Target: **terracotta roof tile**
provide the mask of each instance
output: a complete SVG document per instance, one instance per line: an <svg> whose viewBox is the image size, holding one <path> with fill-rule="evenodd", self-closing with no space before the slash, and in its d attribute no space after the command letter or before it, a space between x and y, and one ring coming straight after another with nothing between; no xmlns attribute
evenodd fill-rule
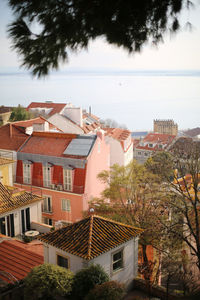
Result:
<svg viewBox="0 0 200 300"><path fill-rule="evenodd" d="M31 102L27 108L27 110L28 110L32 108L52 108L51 112L47 115L50 116L51 116L57 113L60 113L66 105L65 103L59 103L43 102L32 102L32 104Z"/></svg>
<svg viewBox="0 0 200 300"><path fill-rule="evenodd" d="M53 132L34 132L27 143L24 145L20 152L38 154L43 155L56 156L60 156L58 157L64 156L63 153L69 144L72 140L72 139L77 137L77 135L75 134L55 133Z"/></svg>
<svg viewBox="0 0 200 300"><path fill-rule="evenodd" d="M45 122L49 123L49 127L52 128L54 128L60 131L62 130L59 129L54 125L44 118L45 117L40 116L38 117L33 119L21 121L20 121L15 122L11 123L18 127L22 127L25 128L33 126L35 124L44 124Z"/></svg>
<svg viewBox="0 0 200 300"><path fill-rule="evenodd" d="M11 283L13 279L14 280L20 280L24 278L31 270L34 267L43 263L44 261L43 255L36 254L33 249L31 252L30 250L26 249L26 244L22 242L18 241L14 239L10 240L6 239L1 242L0 243L0 251L1 255L0 264L0 279L9 283ZM14 277L9 276L10 273Z"/></svg>
<svg viewBox="0 0 200 300"><path fill-rule="evenodd" d="M127 225L94 215L73 224L67 226L61 229L42 235L38 239L46 243L70 253L89 260L94 258L127 241L140 234L143 230L139 228L134 227Z"/></svg>
<svg viewBox="0 0 200 300"><path fill-rule="evenodd" d="M3 149L17 151L20 147L20 146L30 137L26 134L16 126L13 124L10 123L0 127L0 149Z"/></svg>
<svg viewBox="0 0 200 300"><path fill-rule="evenodd" d="M120 140L118 141L123 141L127 139L131 134L132 133L128 130L119 128L103 128L104 131L106 131L106 135L114 138L115 139Z"/></svg>
<svg viewBox="0 0 200 300"><path fill-rule="evenodd" d="M6 187L1 183L0 184L0 214L10 211L28 204L33 203L37 201L41 201L42 199L42 197L23 191L19 193L15 193L15 194Z"/></svg>
<svg viewBox="0 0 200 300"><path fill-rule="evenodd" d="M134 147L138 149L139 149L155 151L159 150L162 151L172 143L176 137L175 135L164 134L154 133L150 133L141 141L146 145L141 145L139 144ZM156 144L152 147L149 147L149 143L154 144ZM164 146L161 148L159 148L159 144L160 145Z"/></svg>

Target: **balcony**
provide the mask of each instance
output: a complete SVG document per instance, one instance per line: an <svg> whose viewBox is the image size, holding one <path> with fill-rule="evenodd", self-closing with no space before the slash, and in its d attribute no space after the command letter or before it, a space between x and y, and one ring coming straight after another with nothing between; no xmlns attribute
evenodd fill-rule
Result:
<svg viewBox="0 0 200 300"><path fill-rule="evenodd" d="M39 178L39 179L36 178L32 179L32 183L30 184L24 183L23 181L23 177L21 176L16 176L16 182L14 183L21 184L21 187L23 187L23 185L29 186L30 188L30 192L33 193L35 189L35 192L37 187L42 188L53 190L66 192L70 193L83 194L84 192L84 186L80 186L74 185L72 186L72 190L67 189L65 185L61 183L52 183L47 186L44 186L43 183L42 179Z"/></svg>

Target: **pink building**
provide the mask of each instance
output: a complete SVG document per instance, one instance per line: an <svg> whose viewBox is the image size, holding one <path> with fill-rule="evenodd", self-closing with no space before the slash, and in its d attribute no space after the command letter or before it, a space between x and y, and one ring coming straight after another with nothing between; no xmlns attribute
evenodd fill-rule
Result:
<svg viewBox="0 0 200 300"><path fill-rule="evenodd" d="M99 132L95 135L82 135L61 133L45 132L34 132L17 153L17 162L16 185L22 187L28 191L32 191L36 194L41 195L45 198L43 202L43 210L42 214L44 223L56 225L58 221L65 223L75 222L81 219L83 211L87 211L89 202L94 197L100 196L101 191L104 189L104 185L97 179L97 175L103 170L109 169L109 157L110 151L109 147L105 142L103 133Z"/></svg>

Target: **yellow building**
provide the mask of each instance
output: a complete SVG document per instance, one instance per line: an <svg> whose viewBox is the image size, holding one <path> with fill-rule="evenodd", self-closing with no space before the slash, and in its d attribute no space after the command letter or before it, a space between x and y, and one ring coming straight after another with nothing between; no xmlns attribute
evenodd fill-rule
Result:
<svg viewBox="0 0 200 300"><path fill-rule="evenodd" d="M0 182L4 185L14 186L13 185L13 166L12 166L14 162L13 160L6 158L0 156Z"/></svg>

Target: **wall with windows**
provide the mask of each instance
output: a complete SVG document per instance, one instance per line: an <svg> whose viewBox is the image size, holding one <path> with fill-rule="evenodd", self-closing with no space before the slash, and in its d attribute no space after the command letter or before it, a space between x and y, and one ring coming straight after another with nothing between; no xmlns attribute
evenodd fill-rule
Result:
<svg viewBox="0 0 200 300"><path fill-rule="evenodd" d="M69 223L77 221L82 219L83 203L83 194L78 194L70 193L63 191L59 191L51 189L36 187L35 185L33 189L30 185L19 184L15 184L15 186L20 187L30 192L31 190L37 195L41 196L45 198L42 203L42 212L43 222L48 225L52 225L54 226L56 222L60 220L64 222L69 222ZM53 222L49 222L50 219Z"/></svg>
<svg viewBox="0 0 200 300"><path fill-rule="evenodd" d="M66 252L60 249L54 247L50 245L44 244L44 262L56 265L58 264L58 256L62 256L66 260L68 261L68 265L70 270L75 273L84 267L84 260L81 258L72 254Z"/></svg>
<svg viewBox="0 0 200 300"><path fill-rule="evenodd" d="M133 278L137 276L138 268L138 238L135 238L105 253L90 261L89 260L89 264L100 264L108 274L111 280L115 280L122 283L126 283L127 285L131 282Z"/></svg>
<svg viewBox="0 0 200 300"><path fill-rule="evenodd" d="M47 244L44 244L44 261L47 263L56 264L63 263L63 267L67 266L71 271L75 273L84 267L88 266L91 264L100 264L104 269L109 276L111 280L115 280L122 283L128 284L132 282L133 278L137 276L138 268L138 238L136 237L129 241L89 261L81 258L77 256L71 254ZM62 256L64 258L58 260L58 256Z"/></svg>
<svg viewBox="0 0 200 300"><path fill-rule="evenodd" d="M0 233L13 237L19 235L24 232L28 230L30 230L30 225L32 221L39 222L41 222L41 201L34 203L3 214L0 217Z"/></svg>

